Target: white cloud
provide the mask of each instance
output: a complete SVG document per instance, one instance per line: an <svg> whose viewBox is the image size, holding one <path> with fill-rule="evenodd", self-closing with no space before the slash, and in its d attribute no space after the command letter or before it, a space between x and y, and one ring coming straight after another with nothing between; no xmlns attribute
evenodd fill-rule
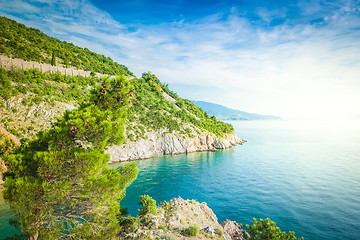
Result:
<svg viewBox="0 0 360 240"><path fill-rule="evenodd" d="M42 10L40 8L35 6L32 4L25 2L21 0L14 0L12 1L0 1L0 8L2 11L3 12L10 14L15 12L16 13L38 13Z"/></svg>

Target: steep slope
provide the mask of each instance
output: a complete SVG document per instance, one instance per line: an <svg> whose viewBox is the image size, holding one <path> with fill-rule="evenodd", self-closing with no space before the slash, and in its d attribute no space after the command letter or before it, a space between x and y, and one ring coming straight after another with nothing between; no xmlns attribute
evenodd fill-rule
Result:
<svg viewBox="0 0 360 240"><path fill-rule="evenodd" d="M37 29L29 28L22 24L4 17L0 16L0 55L4 55L10 57L23 59L29 61L33 61L41 63L46 63L54 65L61 65L67 67L73 67L89 71L112 75L133 75L126 67L115 62L110 58L103 55L92 52L86 48L81 48L71 43L68 43L52 37L48 36Z"/></svg>
<svg viewBox="0 0 360 240"><path fill-rule="evenodd" d="M103 56L47 36L36 29L28 28L11 20L1 17L1 42L0 53L9 57L16 57L39 62L51 63L53 49L61 49L64 55L56 55L56 62L61 62L64 67L71 65L83 70L94 70L93 74L66 75L55 71L50 72L43 68L31 69L22 67L26 62L4 69L0 69L0 126L19 138L35 138L37 133L50 128L52 122L66 111L76 108L83 102L88 100L90 91L95 87L104 84L105 78L100 78L98 73L109 74L125 74L131 80L133 87L132 107L128 111L125 134L126 142L120 146L113 146L107 150L111 155L111 161L119 161L146 158L161 154L174 154L197 151L213 150L227 148L243 142L234 133L233 127L210 116L191 102L181 98L171 91L151 73L144 73L142 77L137 79L124 67ZM35 57L31 54L23 55L31 50L39 53L42 57Z"/></svg>
<svg viewBox="0 0 360 240"><path fill-rule="evenodd" d="M211 117L204 111L196 106L191 102L179 97L158 80L156 76L150 73L144 73L141 79L134 79L135 98L133 100L133 107L129 109L126 131L127 141L124 145L110 147L108 151L113 162L146 158L163 154L173 154L186 153L198 151L213 151L217 149L225 149L245 142L235 135L232 125L218 121L215 117Z"/></svg>
<svg viewBox="0 0 360 240"><path fill-rule="evenodd" d="M195 105L201 108L207 112L208 114L216 116L218 119L225 120L245 120L276 119L281 119L281 117L277 116L267 115L263 115L254 113L250 113L233 109L218 104L202 101L192 101Z"/></svg>

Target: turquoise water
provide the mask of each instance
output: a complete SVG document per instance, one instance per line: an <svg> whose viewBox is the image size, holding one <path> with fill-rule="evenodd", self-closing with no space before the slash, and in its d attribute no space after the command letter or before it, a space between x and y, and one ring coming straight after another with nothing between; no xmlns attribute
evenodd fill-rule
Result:
<svg viewBox="0 0 360 240"><path fill-rule="evenodd" d="M6 239L4 238L8 236L12 236L16 233L19 234L19 232L12 226L8 223L10 218L14 217L12 211L9 207L4 201L2 194L3 189L0 189L0 239Z"/></svg>
<svg viewBox="0 0 360 240"><path fill-rule="evenodd" d="M308 122L286 121L240 121L232 122L239 136L250 141L244 145L217 152L196 153L172 156L161 156L146 160L137 161L140 171L137 180L128 188L126 196L121 205L127 207L132 215L137 215L139 195L148 194L159 202L180 196L186 199L195 199L201 202L207 202L221 221L228 219L250 224L253 218L271 218L284 231L294 230L297 237L303 236L307 239L317 240L328 239L360 239L360 122Z"/></svg>
<svg viewBox="0 0 360 240"><path fill-rule="evenodd" d="M248 140L247 144L222 151L186 154L171 156L161 156L146 160L138 161L139 176L127 190L127 195L121 203L123 207L127 207L132 215L137 215L139 195L149 194L158 202L180 196L186 199L194 199L201 202L207 202L221 221L228 219L250 224L253 218L272 218L283 231L296 231L296 236L314 240L331 239L360 239L360 121L337 122L263 121L234 121L233 124L239 136ZM7 235L7 231L14 231L5 223L11 213L5 204L0 202L0 239Z"/></svg>

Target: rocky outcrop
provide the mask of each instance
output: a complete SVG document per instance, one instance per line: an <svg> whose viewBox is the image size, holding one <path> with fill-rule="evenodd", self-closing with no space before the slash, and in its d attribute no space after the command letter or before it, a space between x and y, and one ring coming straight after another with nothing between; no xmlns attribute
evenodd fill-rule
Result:
<svg viewBox="0 0 360 240"><path fill-rule="evenodd" d="M151 215L149 214L143 217L148 220L147 223L140 224L135 231L121 234L121 239L197 239L215 239L238 240L244 240L243 234L248 234L242 230L242 224L238 223L234 221L226 220L220 224L217 217L212 210L205 202L201 203L194 200L185 200L180 197L169 200L172 210L166 212L161 206L157 210L157 215ZM196 226L199 231L195 236L187 236L183 231L190 226Z"/></svg>
<svg viewBox="0 0 360 240"><path fill-rule="evenodd" d="M146 133L145 137L137 141L128 141L119 146L111 146L105 151L110 154L110 161L111 163L115 162L142 159L165 154L177 154L201 151L215 151L218 149L225 149L240 144L242 144L246 141L240 139L234 134L228 134L221 138L217 137L214 135L204 133L190 138L184 138L174 133L166 133L159 131L153 131Z"/></svg>
<svg viewBox="0 0 360 240"><path fill-rule="evenodd" d="M243 230L242 227L243 227L241 223L237 223L236 221L232 221L227 219L220 224L222 226L224 233L225 238L229 239L238 240L242 240L246 239L244 237L245 234L249 237L248 233Z"/></svg>
<svg viewBox="0 0 360 240"><path fill-rule="evenodd" d="M5 128L9 131L13 130L13 131L18 133L18 138L28 138L33 139L39 131L44 131L51 128L52 122L56 121L56 117L62 116L66 110L72 110L76 108L77 103L69 103L54 101L54 104L44 101L36 104L36 103L31 102L34 96L31 92L25 95L23 94L19 94L7 100L5 100L0 98L0 105L4 106L0 108L0 126Z"/></svg>
<svg viewBox="0 0 360 240"><path fill-rule="evenodd" d="M169 133L163 130L157 131L149 131L145 133L144 137L136 141L130 141L129 139L123 144L119 146L111 146L106 150L110 155L111 163L116 162L143 159L165 154L177 154L201 151L214 151L221 149L229 148L238 144L242 144L246 141L240 139L234 134L228 134L220 138L212 134L206 133L197 134L195 131L191 131L194 137L186 137L175 132ZM24 95L21 94L6 101L0 100L5 107L0 108L0 120L6 125L8 130L15 129L22 137L29 138L34 138L36 133L51 128L51 122L55 121L56 117L60 116L67 110L72 110L76 108L76 104L70 104L62 102L57 102L53 105L46 102L42 102L38 104L23 104L24 99L31 97L31 94Z"/></svg>

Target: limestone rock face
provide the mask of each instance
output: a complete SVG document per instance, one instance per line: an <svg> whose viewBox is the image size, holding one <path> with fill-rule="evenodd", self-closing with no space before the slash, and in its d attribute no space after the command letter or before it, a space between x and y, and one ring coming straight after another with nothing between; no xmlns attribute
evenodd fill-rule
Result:
<svg viewBox="0 0 360 240"><path fill-rule="evenodd" d="M172 154L177 154L201 151L215 151L218 149L225 149L240 144L242 144L246 141L240 139L234 134L226 134L223 138L219 138L214 135L207 134L203 134L190 138L183 138L173 133L164 133L160 131L153 131L146 133L146 138L135 141L128 141L119 146L111 146L105 151L110 154L110 161L111 163L115 162L142 159L165 154L169 155Z"/></svg>
<svg viewBox="0 0 360 240"><path fill-rule="evenodd" d="M244 240L243 235L248 233L242 231L242 224L233 221L227 220L220 224L217 217L212 210L205 202L201 203L195 200L185 200L180 197L169 200L168 204L171 206L171 214L161 207L158 207L156 215L149 214L145 217L150 220L148 226L142 225L133 233L123 234L123 239L129 239L132 237L135 239L186 239L190 240L211 239L242 240ZM183 231L191 226L196 226L200 230L196 236L187 236Z"/></svg>
<svg viewBox="0 0 360 240"><path fill-rule="evenodd" d="M242 228L242 224L237 222L233 221L227 219L220 224L223 228L224 232L224 236L225 235L227 239L238 240L245 240L244 235L249 233L243 231Z"/></svg>
<svg viewBox="0 0 360 240"><path fill-rule="evenodd" d="M180 197L169 200L169 204L176 206L176 208L174 216L171 220L171 225L173 228L180 227L187 227L193 225L198 225L200 229L214 229L221 228L220 223L219 225L217 216L213 213L212 209L208 207L206 203L200 203L194 200L185 200Z"/></svg>

